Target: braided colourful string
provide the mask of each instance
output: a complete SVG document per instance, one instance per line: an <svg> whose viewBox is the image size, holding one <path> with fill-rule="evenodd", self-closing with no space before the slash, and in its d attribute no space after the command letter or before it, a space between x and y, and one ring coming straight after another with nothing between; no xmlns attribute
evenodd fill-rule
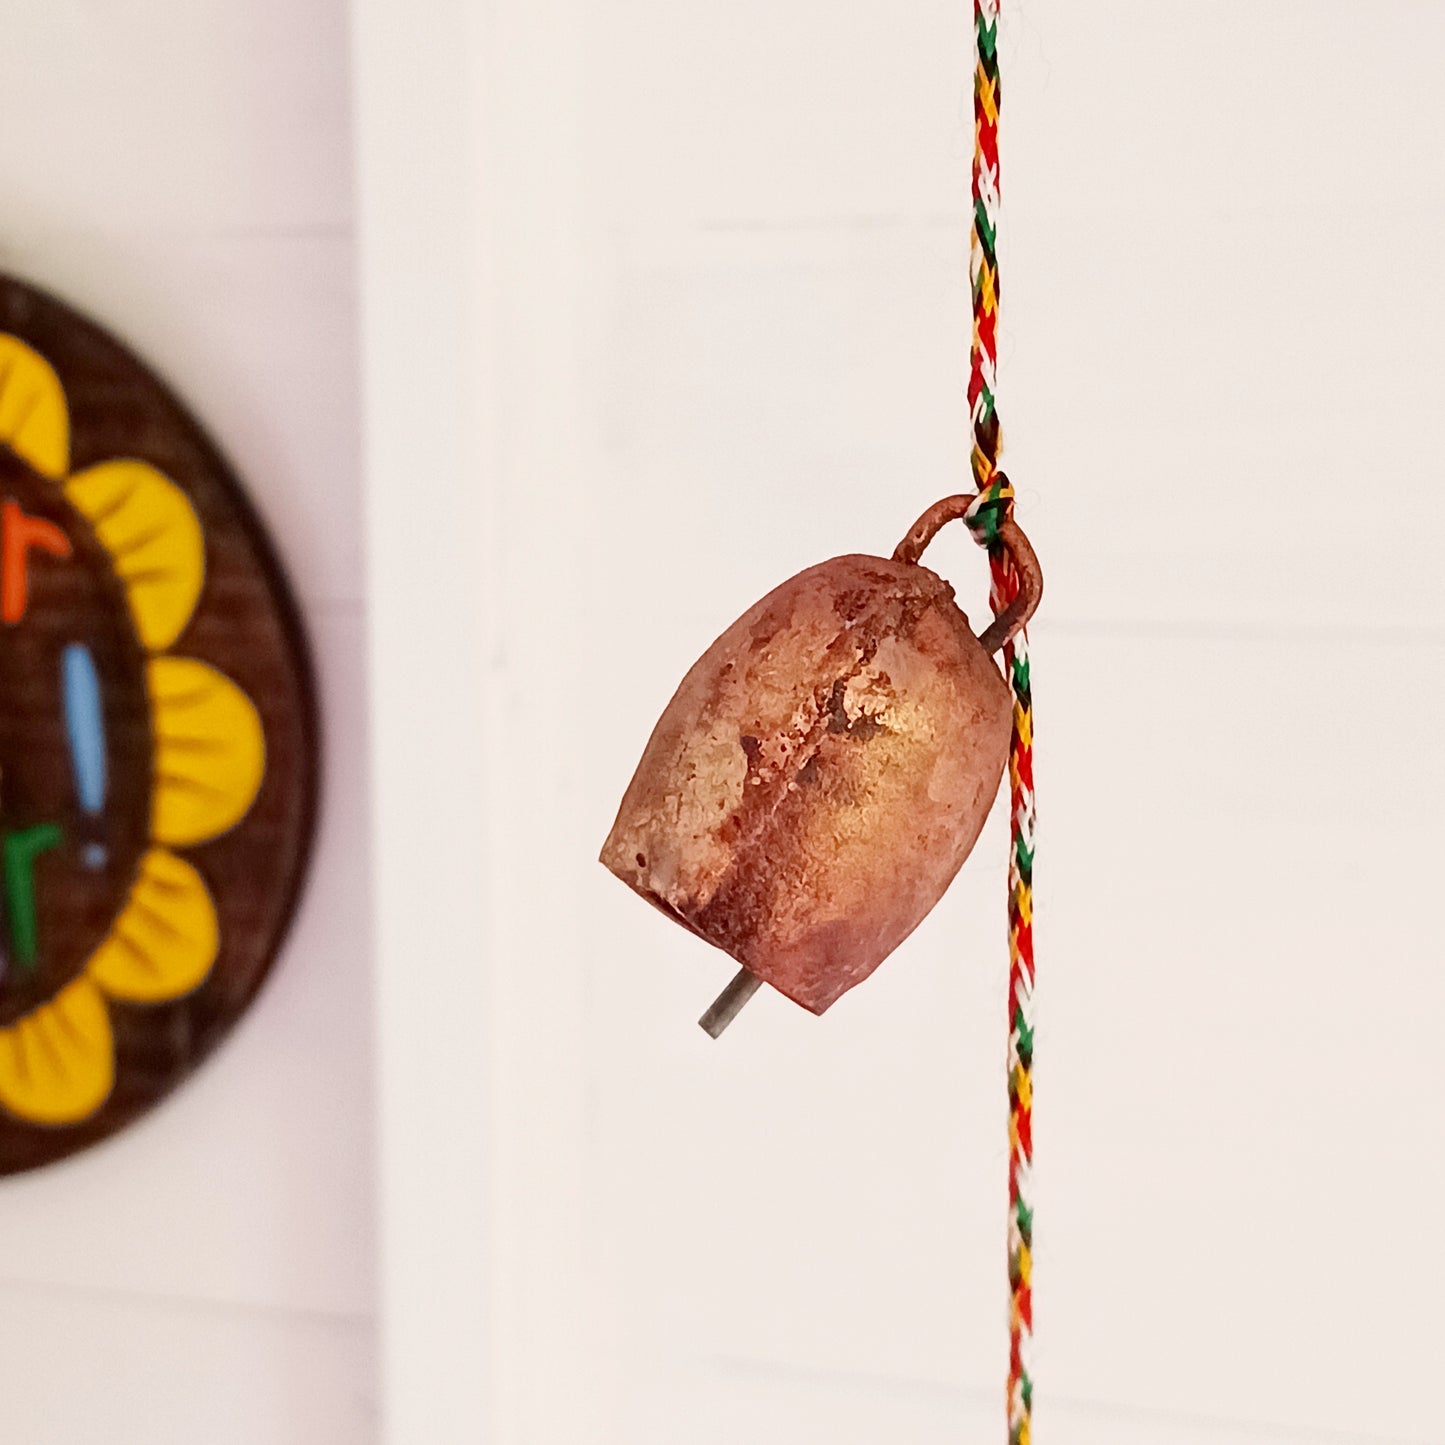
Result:
<svg viewBox="0 0 1445 1445"><path fill-rule="evenodd" d="M1010 1120L1008 1253L1011 1345L1007 1395L1010 1445L1030 1445L1032 1414L1032 1240L1033 1212L1031 1123L1035 972L1032 933L1032 882L1035 812L1032 760L1033 723L1027 638L1022 631L1003 651L1013 699L1013 728L1010 760L1011 840L1009 875L1009 936L1010 946L1008 1076ZM974 0L976 55L974 95L975 149L972 177L973 214L970 260L973 312L969 397L972 429L972 466L978 494L967 519L976 539L988 548L991 568L991 605L997 615L1017 594L1018 580L997 538L999 522L1013 511L1014 491L998 468L1001 439L995 401L999 283L996 250L999 198L998 124L1001 97L997 47L999 0Z"/></svg>

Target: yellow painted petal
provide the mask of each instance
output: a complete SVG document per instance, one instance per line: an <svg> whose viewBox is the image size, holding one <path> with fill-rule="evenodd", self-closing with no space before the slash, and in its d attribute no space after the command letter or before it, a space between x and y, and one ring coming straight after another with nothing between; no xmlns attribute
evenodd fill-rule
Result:
<svg viewBox="0 0 1445 1445"><path fill-rule="evenodd" d="M95 1112L108 1098L114 1079L114 1048L106 1005L96 985L82 975L47 1003L0 1031L0 1104L10 1113L34 1123L56 1125L80 1122Z"/></svg>
<svg viewBox="0 0 1445 1445"><path fill-rule="evenodd" d="M0 334L0 441L42 475L59 481L66 473L69 463L69 431L67 403L59 380L49 362L14 335Z"/></svg>
<svg viewBox="0 0 1445 1445"><path fill-rule="evenodd" d="M178 847L199 843L226 831L244 816L259 789L265 766L265 741L260 719L253 703L234 682L209 665L193 659L162 656L148 662L148 685L151 698L155 751L151 833L154 841Z"/></svg>
<svg viewBox="0 0 1445 1445"><path fill-rule="evenodd" d="M180 997L198 987L208 975L220 947L217 916L205 883L194 867L166 850L153 848L142 860L136 882L108 937L91 957L87 973L110 996L136 1003L155 1003Z"/></svg>
<svg viewBox="0 0 1445 1445"><path fill-rule="evenodd" d="M142 643L153 652L169 647L181 633L195 607L204 579L204 544L201 526L187 495L159 470L140 460L119 460L103 463L71 477L64 487L67 498L91 523L98 538L111 555L115 571L126 587L131 611Z"/></svg>

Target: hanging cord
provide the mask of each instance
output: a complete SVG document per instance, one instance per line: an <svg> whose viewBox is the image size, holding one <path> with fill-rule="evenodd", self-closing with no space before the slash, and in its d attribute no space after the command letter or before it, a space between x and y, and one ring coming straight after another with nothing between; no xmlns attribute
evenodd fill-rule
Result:
<svg viewBox="0 0 1445 1445"><path fill-rule="evenodd" d="M1031 1114L1035 976L1032 931L1032 880L1035 816L1032 758L1033 719L1026 631L1004 647L1004 665L1013 698L1013 726L1010 759L1011 840L1008 907L1010 944L1008 1070L1010 1121L1008 1252L1011 1345L1008 1384L1009 1445L1030 1445L1032 1417L1032 1246L1033 1206ZM1014 490L997 466L1002 443L995 402L999 284L996 250L999 198L998 122L1001 97L997 47L999 0L974 0L976 63L974 85L975 149L972 176L973 215L970 257L973 311L969 397L972 432L972 465L978 496L965 517L977 541L989 550L992 607L998 615L1018 596L1019 578L998 536L1000 523L1013 515Z"/></svg>

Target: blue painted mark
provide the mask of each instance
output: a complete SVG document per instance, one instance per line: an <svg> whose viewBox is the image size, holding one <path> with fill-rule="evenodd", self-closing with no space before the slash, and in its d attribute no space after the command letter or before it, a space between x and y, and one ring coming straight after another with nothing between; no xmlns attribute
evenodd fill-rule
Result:
<svg viewBox="0 0 1445 1445"><path fill-rule="evenodd" d="M84 644L75 643L65 646L62 663L65 722L81 810L98 821L104 807L107 781L105 733L99 680L92 653ZM91 841L82 848L82 860L87 868L98 869L104 866L107 854L103 844Z"/></svg>

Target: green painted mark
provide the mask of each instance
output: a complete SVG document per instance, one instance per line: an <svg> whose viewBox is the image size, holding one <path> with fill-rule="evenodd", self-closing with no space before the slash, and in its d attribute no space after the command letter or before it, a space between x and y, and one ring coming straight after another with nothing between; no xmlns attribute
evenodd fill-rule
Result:
<svg viewBox="0 0 1445 1445"><path fill-rule="evenodd" d="M3 844L4 888L13 955L16 963L33 970L38 952L38 944L34 878L34 862L41 853L60 844L63 836L60 826L52 823L38 825L7 835Z"/></svg>

